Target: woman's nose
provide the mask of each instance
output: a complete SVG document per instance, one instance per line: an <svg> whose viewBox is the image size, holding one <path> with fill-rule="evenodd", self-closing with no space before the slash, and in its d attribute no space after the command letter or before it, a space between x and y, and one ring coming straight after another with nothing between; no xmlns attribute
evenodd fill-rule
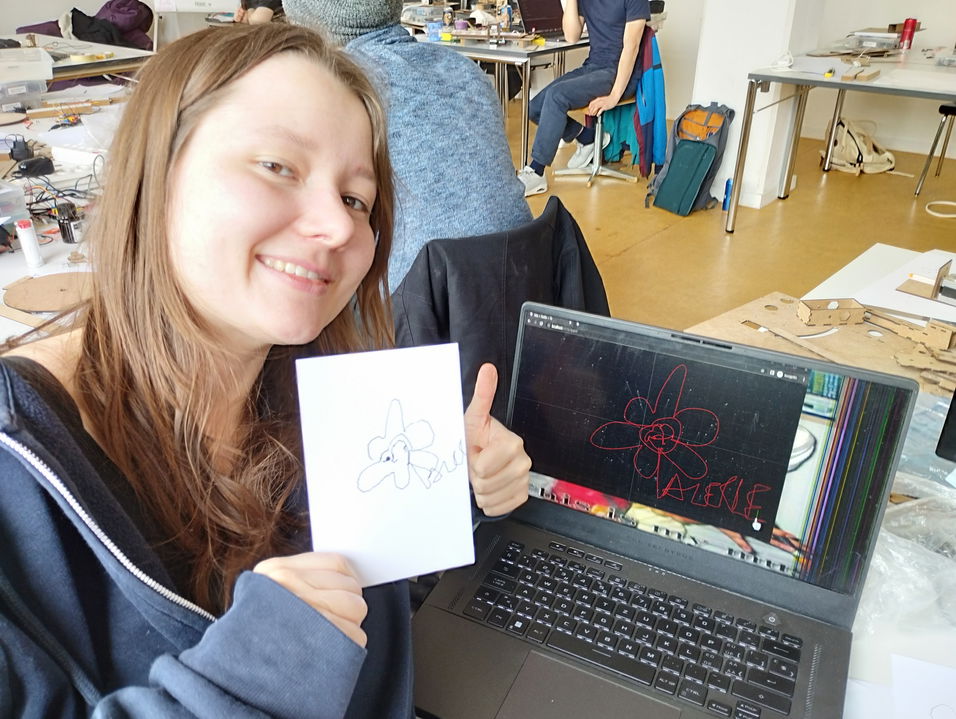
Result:
<svg viewBox="0 0 956 719"><path fill-rule="evenodd" d="M297 223L298 230L303 236L317 240L333 248L341 247L348 243L355 232L355 218L338 193L327 190L318 192L311 192L304 195L301 200L299 217Z"/></svg>

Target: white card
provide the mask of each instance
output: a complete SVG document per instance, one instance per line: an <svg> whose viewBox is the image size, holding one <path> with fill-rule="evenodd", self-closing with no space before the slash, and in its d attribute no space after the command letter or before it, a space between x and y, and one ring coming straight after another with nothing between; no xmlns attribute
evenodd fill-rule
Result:
<svg viewBox="0 0 956 719"><path fill-rule="evenodd" d="M309 358L296 362L306 473L314 550L342 553L350 562L364 587L473 563L474 551L458 351L456 344L443 345Z"/></svg>

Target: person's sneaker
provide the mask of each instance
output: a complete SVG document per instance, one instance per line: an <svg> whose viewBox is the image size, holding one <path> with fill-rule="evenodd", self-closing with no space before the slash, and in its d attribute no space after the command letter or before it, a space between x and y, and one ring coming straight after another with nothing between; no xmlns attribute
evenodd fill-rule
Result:
<svg viewBox="0 0 956 719"><path fill-rule="evenodd" d="M568 161L567 168L572 169L577 169L585 167L591 163L594 157L595 143L585 145L578 143L576 150ZM610 143L611 137L609 133L603 131L602 136L602 149L607 147Z"/></svg>
<svg viewBox="0 0 956 719"><path fill-rule="evenodd" d="M525 188L524 196L526 197L547 192L548 188L548 184L546 178L542 175L538 175L530 166L526 166L517 173L517 178L521 181Z"/></svg>

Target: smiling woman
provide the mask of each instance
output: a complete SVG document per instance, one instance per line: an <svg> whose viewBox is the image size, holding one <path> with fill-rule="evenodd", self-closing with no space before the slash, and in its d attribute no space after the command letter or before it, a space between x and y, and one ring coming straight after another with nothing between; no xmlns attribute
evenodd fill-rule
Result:
<svg viewBox="0 0 956 719"><path fill-rule="evenodd" d="M206 113L194 130L172 169L169 220L169 253L173 269L189 301L197 310L220 346L232 346L238 355L261 356L273 345L298 345L312 341L341 312L372 265L376 249L371 214L377 194L370 123L362 102L327 70L302 57L287 53L265 61L236 80L219 103ZM279 109L265 126L260 107Z"/></svg>
<svg viewBox="0 0 956 719"><path fill-rule="evenodd" d="M404 581L361 590L345 557L310 550L292 366L295 357L389 347L392 333L384 279L391 241L393 192L381 104L360 69L310 30L273 23L212 29L188 36L157 54L142 71L112 146L106 188L87 234L94 266L90 301L8 346L0 361L0 536L5 537L0 580L0 715L31 717L119 716L356 717L406 719L412 715L408 590ZM490 514L506 513L526 498L529 464L520 440L489 416L495 372L484 371L466 417L468 458L476 502Z"/></svg>

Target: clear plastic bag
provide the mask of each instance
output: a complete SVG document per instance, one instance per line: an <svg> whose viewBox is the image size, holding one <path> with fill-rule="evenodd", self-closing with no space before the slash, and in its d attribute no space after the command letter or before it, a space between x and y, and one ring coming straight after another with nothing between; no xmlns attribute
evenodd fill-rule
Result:
<svg viewBox="0 0 956 719"><path fill-rule="evenodd" d="M956 630L956 490L941 483L901 474L897 476L893 491L918 498L892 505L888 509L882 526L853 629L855 635L874 633L887 624L913 629L938 627Z"/></svg>

